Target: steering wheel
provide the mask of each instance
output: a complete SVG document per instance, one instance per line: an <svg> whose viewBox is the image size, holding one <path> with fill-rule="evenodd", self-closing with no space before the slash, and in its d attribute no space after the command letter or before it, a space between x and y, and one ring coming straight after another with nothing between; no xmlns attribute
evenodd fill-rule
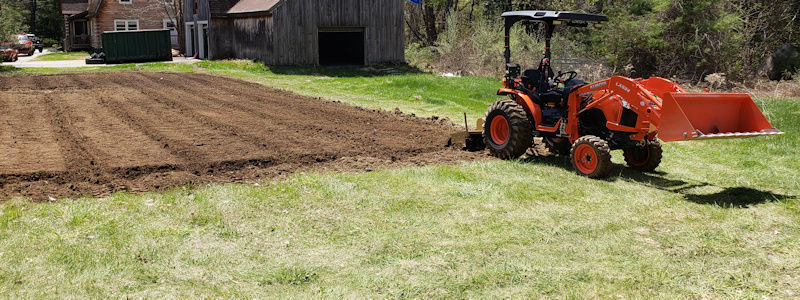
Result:
<svg viewBox="0 0 800 300"><path fill-rule="evenodd" d="M577 72L573 71L561 72L560 70L557 76L556 76L554 81L562 83L566 83L576 78L577 76ZM569 74L569 77L565 80L563 80L563 81L558 78L560 78L564 75L566 75Z"/></svg>

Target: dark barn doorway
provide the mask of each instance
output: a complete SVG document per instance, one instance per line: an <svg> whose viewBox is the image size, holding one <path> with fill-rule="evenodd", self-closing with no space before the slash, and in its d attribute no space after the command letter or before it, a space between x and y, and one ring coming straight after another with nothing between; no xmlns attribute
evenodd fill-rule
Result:
<svg viewBox="0 0 800 300"><path fill-rule="evenodd" d="M319 65L365 65L364 54L365 49L364 42L364 32L363 28L350 28L346 29L324 28L320 28L318 33L319 51Z"/></svg>

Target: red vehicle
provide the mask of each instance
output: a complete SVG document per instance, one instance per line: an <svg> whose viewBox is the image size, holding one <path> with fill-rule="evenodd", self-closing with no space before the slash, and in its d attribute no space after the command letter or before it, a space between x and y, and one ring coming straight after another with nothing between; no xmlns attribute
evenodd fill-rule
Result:
<svg viewBox="0 0 800 300"><path fill-rule="evenodd" d="M13 62L18 60L18 54L19 52L15 49L14 48L11 43L5 42L7 43L4 43L0 44L0 61L9 62Z"/></svg>
<svg viewBox="0 0 800 300"><path fill-rule="evenodd" d="M611 164L610 150L623 150L626 163L631 167L643 171L652 171L661 163L662 153L660 141L672 141L735 138L783 134L770 124L748 94L736 93L688 93L675 83L666 79L655 77L645 79L616 76L593 83L587 83L576 78L578 74L573 71L555 73L551 68L550 42L556 25L583 27L598 27L609 19L604 16L580 13L551 11L516 11L501 14L505 19L505 53L506 71L504 85L496 94L509 97L496 102L487 109L481 131L468 132L466 144L473 149L488 148L491 154L502 159L513 159L525 154L537 137L554 153L569 157L577 173L592 178L601 178L609 175ZM536 68L522 71L519 64L511 63L509 36L512 26L521 21L533 21L544 23L545 43L544 57Z"/></svg>
<svg viewBox="0 0 800 300"><path fill-rule="evenodd" d="M31 38L28 35L24 34L21 34L13 36L17 39L16 49L20 52L18 53L23 53L29 56L33 55L36 49Z"/></svg>

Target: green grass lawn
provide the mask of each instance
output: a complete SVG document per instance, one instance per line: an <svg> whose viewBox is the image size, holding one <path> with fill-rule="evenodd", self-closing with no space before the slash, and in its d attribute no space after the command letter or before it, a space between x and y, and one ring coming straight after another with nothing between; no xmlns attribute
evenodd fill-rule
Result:
<svg viewBox="0 0 800 300"><path fill-rule="evenodd" d="M39 56L32 60L36 61L52 61L75 60L82 60L88 58L89 54L87 52L80 51L76 52L57 52L45 54Z"/></svg>
<svg viewBox="0 0 800 300"><path fill-rule="evenodd" d="M575 175L566 161L554 157L515 161L489 161L354 173L304 173L251 185L185 186L166 193L137 195L121 193L102 198L61 199L52 203L35 203L15 198L0 205L0 294L27 298L71 296L157 298L165 297L310 298L486 298L561 297L688 298L797 298L800 294L800 144L800 101L788 99L757 99L770 120L787 135L767 138L667 143L659 173L643 174L625 169L620 153L614 154L615 167L609 180L591 180ZM117 66L113 69L212 72L241 77L309 95L342 100L364 106L459 118L465 110L473 120L495 99L496 81L483 78L443 78L404 67L363 70L343 69L268 68L244 62L203 62L192 65L157 64ZM10 70L15 76L53 70Z"/></svg>

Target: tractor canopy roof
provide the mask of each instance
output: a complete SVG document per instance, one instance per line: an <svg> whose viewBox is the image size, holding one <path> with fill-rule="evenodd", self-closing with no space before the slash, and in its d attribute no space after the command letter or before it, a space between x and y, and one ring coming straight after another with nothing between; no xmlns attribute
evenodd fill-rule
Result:
<svg viewBox="0 0 800 300"><path fill-rule="evenodd" d="M600 23L608 21L607 16L600 15L562 11L511 11L509 12L504 12L501 16L509 20L513 20L513 22L525 20L550 22L557 21L563 21L566 25L579 26L584 26L588 23Z"/></svg>

